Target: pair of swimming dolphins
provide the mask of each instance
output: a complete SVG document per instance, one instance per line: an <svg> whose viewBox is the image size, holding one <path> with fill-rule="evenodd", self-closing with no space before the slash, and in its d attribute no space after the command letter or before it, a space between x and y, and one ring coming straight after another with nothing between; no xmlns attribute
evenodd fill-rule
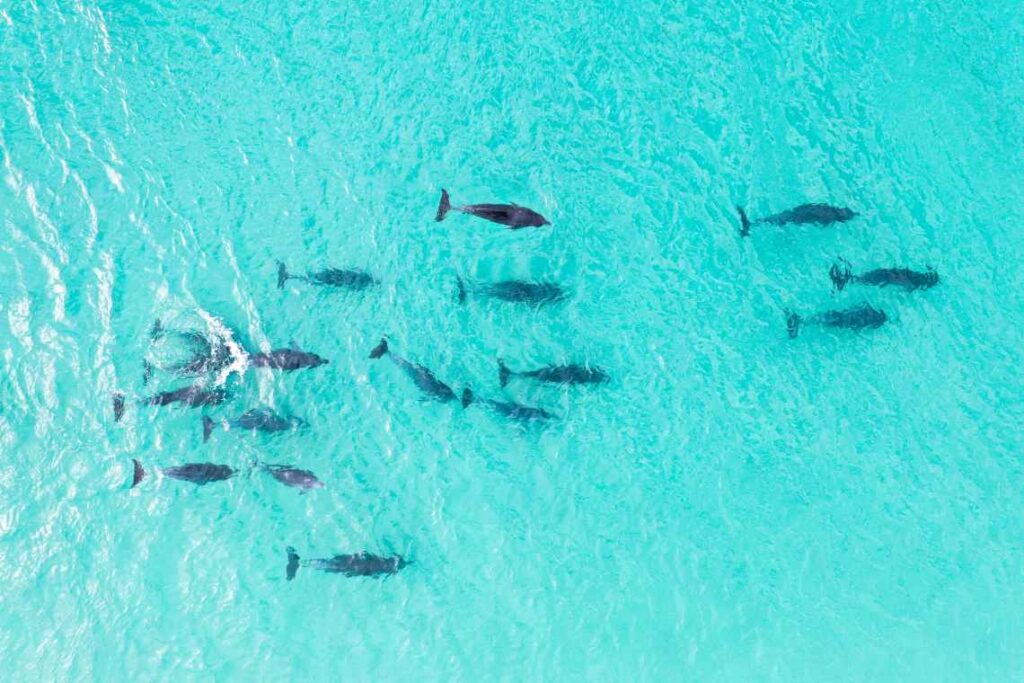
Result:
<svg viewBox="0 0 1024 683"><path fill-rule="evenodd" d="M514 377L530 378L542 382L562 384L599 384L608 381L608 375L601 369L579 364L555 365L524 372L513 372L499 359L499 378L502 388ZM452 388L439 379L426 367L408 360L390 350L387 339L383 338L370 354L370 359L378 359L386 355L407 375L420 390L433 399L445 402L458 398ZM522 422L550 420L558 417L545 410L512 402L477 398L468 386L462 392L461 403L464 408L476 402L507 418Z"/></svg>
<svg viewBox="0 0 1024 683"><path fill-rule="evenodd" d="M201 486L211 483L226 480L235 476L239 471L227 465L211 463L187 463L187 464L158 469L163 476ZM284 485L305 491L324 487L323 483L312 472L287 465L259 463L254 463L256 468L269 474L277 481ZM133 476L130 488L134 488L146 478L146 472L138 458L133 460Z"/></svg>

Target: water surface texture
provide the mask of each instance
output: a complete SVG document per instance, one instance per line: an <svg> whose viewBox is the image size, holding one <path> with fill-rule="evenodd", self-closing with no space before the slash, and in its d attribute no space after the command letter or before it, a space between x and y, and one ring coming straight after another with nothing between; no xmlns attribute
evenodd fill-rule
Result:
<svg viewBox="0 0 1024 683"><path fill-rule="evenodd" d="M1009 680L1024 677L1024 380L1022 376L1024 18L1017 3L651 2L225 2L0 0L0 663L6 680L862 681ZM228 377L231 401L204 409L142 407L137 399L182 384L161 371L144 387L141 368L156 317L169 327L224 326L250 352L297 344L331 363L287 374L252 368ZM519 428L482 407L427 401L390 360L367 358L383 334L397 354L426 365L455 390L542 407L561 418L544 428ZM415 563L384 581L301 570L286 582L286 546L309 558L356 552L399 553ZM940 286L915 293L855 286L832 295L827 268L841 255L859 270L894 265L937 268ZM471 295L461 307L454 298L456 275L475 285L516 278L558 282L571 292L566 301L534 309ZM809 328L789 341L783 314L865 303L887 310L890 324L860 333ZM600 365L613 381L587 389L498 382L497 358L520 370L568 360ZM512 201L539 211L554 225L515 232L464 214L433 221L442 186L456 203ZM842 226L758 226L741 240L735 204L758 216L825 200L861 214ZM261 405L306 419L308 429L273 436L217 432L203 445L201 414L220 421ZM366 269L382 283L357 294L277 279L277 259L297 274L330 266ZM155 475L152 469L199 461L230 464L240 475L201 487ZM302 495L250 467L257 460L311 469L327 486ZM151 475L131 490L131 458L140 458ZM111 394L127 394L124 420L113 422Z"/></svg>

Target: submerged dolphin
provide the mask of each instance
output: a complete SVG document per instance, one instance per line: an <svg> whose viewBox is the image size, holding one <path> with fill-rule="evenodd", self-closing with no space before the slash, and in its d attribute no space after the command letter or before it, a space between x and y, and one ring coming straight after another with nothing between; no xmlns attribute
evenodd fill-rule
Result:
<svg viewBox="0 0 1024 683"><path fill-rule="evenodd" d="M456 398L454 391L447 385L437 379L431 371L423 366L409 361L396 354L390 352L386 338L382 338L380 342L371 352L369 358L377 359L384 355L388 355L394 363L408 375L420 390L436 400L447 402Z"/></svg>
<svg viewBox="0 0 1024 683"><path fill-rule="evenodd" d="M210 463L189 463L189 464L159 469L167 477L202 485L231 478L236 474L236 470L228 466ZM145 478L145 472L141 464L137 459L133 459L133 479L132 488Z"/></svg>
<svg viewBox="0 0 1024 683"><path fill-rule="evenodd" d="M253 366L286 371L308 368L314 368L329 362L329 361L311 352L302 351L293 344L291 348L282 348L271 350L270 352L253 354L249 356L249 361Z"/></svg>
<svg viewBox="0 0 1024 683"><path fill-rule="evenodd" d="M196 407L221 404L227 397L227 392L222 389L214 389L208 390L198 385L194 385L159 393L143 400L146 405L166 406L174 403L181 403L189 407Z"/></svg>
<svg viewBox="0 0 1024 683"><path fill-rule="evenodd" d="M558 384L597 384L609 381L609 377L601 368L578 364L552 365L529 371L514 372L507 367L502 359L498 359L500 387L505 387L512 377L526 377L542 382Z"/></svg>
<svg viewBox="0 0 1024 683"><path fill-rule="evenodd" d="M223 340L216 337L210 337L196 330L169 330L164 328L160 319L156 319L149 335L154 341L167 337L174 337L180 340L189 348L191 355L188 359L174 362L161 369L183 376L197 376L218 372L232 363L233 359L229 347ZM152 365L147 360L144 364L144 384L148 383L153 371Z"/></svg>
<svg viewBox="0 0 1024 683"><path fill-rule="evenodd" d="M286 431L306 425L305 421L299 418L291 416L282 416L271 409L263 407L250 410L237 417L222 421L226 428L235 428L252 432L260 431L267 433ZM215 421L206 415L202 417L203 428L203 442L207 441L216 425Z"/></svg>
<svg viewBox="0 0 1024 683"><path fill-rule="evenodd" d="M566 298L568 292L556 283L509 280L479 286L477 290L489 297L513 303L522 303L538 307L546 304L559 302ZM457 299L459 303L464 303L467 297L467 289L462 279L457 277Z"/></svg>
<svg viewBox="0 0 1024 683"><path fill-rule="evenodd" d="M261 464L260 467L277 481L286 486L303 489L303 491L319 488L324 488L325 485L310 471L296 468L287 465L273 464Z"/></svg>
<svg viewBox="0 0 1024 683"><path fill-rule="evenodd" d="M868 271L858 275L852 273L850 263L841 258L831 268L829 274L836 290L843 290L848 283L856 283L873 286L884 287L891 285L903 288L908 291L933 287L939 282L939 277L936 271L930 267L924 272L903 268L881 268Z"/></svg>
<svg viewBox="0 0 1024 683"><path fill-rule="evenodd" d="M309 566L327 573L339 573L349 577L386 577L394 574L411 563L398 555L388 556L381 556L363 552L355 554L347 554L337 555L330 558L301 560L294 548L289 546L286 550L287 556L286 578L290 581L294 578L300 565Z"/></svg>
<svg viewBox="0 0 1024 683"><path fill-rule="evenodd" d="M380 283L374 277L365 271L359 270L328 268L315 273L311 272L304 276L289 275L285 263L278 261L278 287L283 288L287 280L292 279L304 280L312 284L326 286L346 288L352 290L362 290Z"/></svg>
<svg viewBox="0 0 1024 683"><path fill-rule="evenodd" d="M542 409L511 402L498 401L490 399L478 399L468 387L463 390L461 402L464 409L475 402L486 406L498 414L513 420L525 423L557 419L557 416Z"/></svg>
<svg viewBox="0 0 1024 683"><path fill-rule="evenodd" d="M550 222L538 213L530 209L513 204L484 204L457 206L452 206L448 192L442 188L440 201L435 221L441 222L445 218L448 212L452 210L476 216L492 222L507 226L513 229L550 225Z"/></svg>
<svg viewBox="0 0 1024 683"><path fill-rule="evenodd" d="M856 307L839 310L829 310L805 318L795 313L787 313L787 329L790 338L794 338L798 335L801 326L808 323L828 327L852 329L877 328L884 324L888 319L886 313L882 310L864 304Z"/></svg>
<svg viewBox="0 0 1024 683"><path fill-rule="evenodd" d="M758 223L766 223L780 226L788 223L799 224L811 224L826 225L839 222L846 222L857 216L856 212L846 208L837 207L827 204L813 203L811 204L804 204L776 214L756 219L752 221L741 207L736 207L741 221L741 229L740 234L745 237L749 235L751 226Z"/></svg>

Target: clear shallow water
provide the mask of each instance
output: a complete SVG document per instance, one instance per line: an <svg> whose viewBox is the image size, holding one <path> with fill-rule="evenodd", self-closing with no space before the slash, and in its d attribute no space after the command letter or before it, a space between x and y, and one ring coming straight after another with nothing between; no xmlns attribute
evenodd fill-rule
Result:
<svg viewBox="0 0 1024 683"><path fill-rule="evenodd" d="M761 9L733 5L401 3L371 8L283 3L0 3L0 367L0 661L11 680L411 679L442 680L1008 680L1024 672L1021 330L1022 17L1013 2L966 7L784 3ZM286 375L251 371L233 381L235 400L208 413L223 418L263 403L308 419L309 432L267 439L220 433L202 447L199 410L129 408L122 424L112 423L110 393L142 396L141 363L153 319L191 320L202 311L225 322L249 349L298 344L332 359L328 367ZM380 336L457 388L498 397L496 357L518 367L570 359L600 363L616 380L600 390L560 390L516 382L504 394L563 415L553 428L523 432L480 410L422 402L404 375L366 356ZM312 468L329 486L305 496L258 475L200 488L156 477L128 492L132 456L152 467L206 459L243 468L255 458ZM509 277L556 279L574 290L569 302L534 313L473 298L461 309L452 301L455 274L484 281ZM856 291L830 296L826 269L837 254L859 266L934 264L944 281L929 292ZM417 563L384 583L302 571L291 584L284 579L286 545L309 557L367 550L403 552ZM867 301L890 311L894 323L865 335L814 331L787 341L781 312ZM759 215L816 199L852 206L863 217L839 228L763 229L741 242L733 204ZM513 200L547 215L554 229L513 233L463 215L432 222L440 186L458 202ZM275 258L297 271L327 265L366 267L385 284L362 296L275 285Z"/></svg>

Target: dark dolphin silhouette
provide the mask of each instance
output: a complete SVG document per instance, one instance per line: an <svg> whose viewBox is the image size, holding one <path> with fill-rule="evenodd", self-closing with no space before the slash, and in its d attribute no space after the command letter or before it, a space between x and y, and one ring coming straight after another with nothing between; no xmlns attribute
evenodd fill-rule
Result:
<svg viewBox="0 0 1024 683"><path fill-rule="evenodd" d="M805 318L795 313L787 312L787 329L790 338L795 338L799 333L800 327L804 324L815 324L825 327L843 328L857 330L867 328L879 328L889 319L883 310L873 308L865 303L848 309L824 311Z"/></svg>
<svg viewBox="0 0 1024 683"><path fill-rule="evenodd" d="M261 431L267 433L271 433L292 430L306 425L305 421L297 417L280 415L270 408L263 407L250 410L237 417L222 421L225 427L239 429L251 432ZM209 416L203 416L202 420L203 426L203 441L207 442L217 423Z"/></svg>
<svg viewBox="0 0 1024 683"><path fill-rule="evenodd" d="M844 259L840 259L831 266L829 274L836 290L842 290L851 283L882 287L892 286L901 287L908 291L930 288L938 284L939 277L936 271L930 267L924 272L898 267L874 269L858 275L853 273L849 262Z"/></svg>
<svg viewBox="0 0 1024 683"><path fill-rule="evenodd" d="M486 296L508 302L525 304L538 307L546 304L559 302L566 298L568 293L562 287L555 283L545 282L533 282L514 280L508 280L478 286L477 290ZM462 279L458 276L456 295L459 303L464 303L467 297L467 289Z"/></svg>
<svg viewBox="0 0 1024 683"><path fill-rule="evenodd" d="M452 206L448 192L442 188L440 201L435 221L441 222L449 211L456 211L476 216L492 222L507 226L512 229L550 225L550 222L538 213L530 209L513 204L484 204L457 206Z"/></svg>
<svg viewBox="0 0 1024 683"><path fill-rule="evenodd" d="M282 484L290 487L299 488L305 491L318 488L324 488L325 485L310 471L292 467L288 465L274 464L262 464L261 468L276 480Z"/></svg>
<svg viewBox="0 0 1024 683"><path fill-rule="evenodd" d="M380 283L373 276L366 272L361 270L327 268L318 272L311 272L304 276L289 275L285 263L278 261L278 287L283 288L287 280L292 279L303 280L311 284L325 286L344 288L359 291Z"/></svg>
<svg viewBox="0 0 1024 683"><path fill-rule="evenodd" d="M289 581L294 579L300 565L309 566L327 573L339 573L349 577L386 577L394 574L411 563L398 555L388 556L381 556L364 552L353 554L347 554L337 555L330 558L301 560L294 548L289 546L286 550L288 559L286 570L286 577Z"/></svg>
<svg viewBox="0 0 1024 683"><path fill-rule="evenodd" d="M228 479L236 475L236 470L228 466L210 463L191 463L183 465L159 469L165 476L176 479L193 483L200 486L209 483ZM132 488L145 478L145 472L140 462L133 459L134 470Z"/></svg>
<svg viewBox="0 0 1024 683"><path fill-rule="evenodd" d="M196 407L221 404L227 397L227 392L223 389L206 389L198 385L193 385L174 390L158 393L142 401L148 405L164 406L179 402L188 407Z"/></svg>
<svg viewBox="0 0 1024 683"><path fill-rule="evenodd" d="M464 409L475 402L486 406L498 414L518 422L527 423L557 419L557 416L545 410L512 402L499 401L488 399L478 399L468 387L463 390L461 402Z"/></svg>
<svg viewBox="0 0 1024 683"><path fill-rule="evenodd" d="M741 236L748 236L752 225L760 223L766 223L780 226L788 223L799 224L811 224L826 225L839 222L846 222L857 216L857 213L847 208L836 207L828 204L813 203L811 204L804 204L776 214L752 220L748 218L743 208L736 206L741 222Z"/></svg>
<svg viewBox="0 0 1024 683"><path fill-rule="evenodd" d="M141 482L145 477L145 471L139 460L133 458L133 479L130 488L133 488Z"/></svg>
<svg viewBox="0 0 1024 683"><path fill-rule="evenodd" d="M380 342L371 352L369 358L377 359L384 355L388 355L394 363L408 375L419 389L434 399L444 402L456 399L455 393L449 386L438 380L430 370L423 366L409 361L390 351L386 337L382 338Z"/></svg>
<svg viewBox="0 0 1024 683"><path fill-rule="evenodd" d="M558 384L597 384L609 381L609 377L601 368L578 364L552 365L529 371L514 372L507 367L502 359L498 359L500 386L505 387L512 377L518 377L530 378L537 381Z"/></svg>
<svg viewBox="0 0 1024 683"><path fill-rule="evenodd" d="M292 371L307 368L314 368L330 362L314 353L302 351L293 344L290 348L279 348L266 353L257 353L249 356L249 361L253 366L286 371Z"/></svg>

